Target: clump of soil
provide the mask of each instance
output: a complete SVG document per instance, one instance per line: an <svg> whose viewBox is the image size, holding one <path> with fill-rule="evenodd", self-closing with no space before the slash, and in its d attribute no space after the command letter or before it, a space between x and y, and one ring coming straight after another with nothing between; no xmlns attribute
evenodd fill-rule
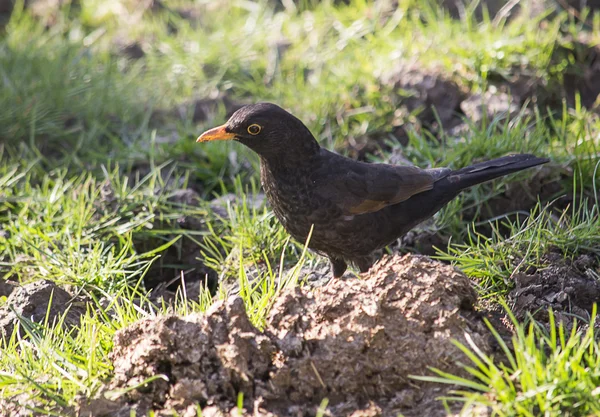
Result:
<svg viewBox="0 0 600 417"><path fill-rule="evenodd" d="M460 103L461 109L469 120L475 123L479 123L485 120L490 121L498 116L509 119L517 115L520 111L520 107L516 101L510 96L503 92L498 92L486 91L485 93L472 95Z"/></svg>
<svg viewBox="0 0 600 417"><path fill-rule="evenodd" d="M134 408L140 414L154 408L161 415L170 415L174 410L183 415L194 415L196 402L214 415L228 414L235 408L239 392L243 394L243 405L248 415L314 415L321 401L327 397L331 415L419 415L447 415L442 406L434 397L443 393L440 389L409 378L410 375L429 374L428 367L435 367L451 373L463 373L457 361L463 356L450 339L464 340L466 331L483 350L487 350L486 332L472 309L476 296L467 277L451 267L424 257L408 256L385 257L362 279L335 280L326 286L313 289L291 289L281 295L273 307L264 333L250 324L241 299L233 298L216 304L205 315L173 316L143 320L116 334L113 354L114 378L110 385L111 391L132 388L117 401L97 400L81 409L83 416L100 407L111 415L125 415ZM147 378L163 374L168 380L158 379L140 386Z"/></svg>
<svg viewBox="0 0 600 417"><path fill-rule="evenodd" d="M411 253L417 253L430 256L435 255L438 251L438 249L442 249L448 246L450 235L436 229L434 219L430 219L417 227L416 227L398 239L397 246L392 247L394 250L398 250L402 253L410 252Z"/></svg>
<svg viewBox="0 0 600 417"><path fill-rule="evenodd" d="M434 415L423 411L438 406L425 396L423 387L409 379L409 375L423 375L432 366L448 372L462 373L455 360L462 355L450 341L452 337L464 341L464 332L469 332L477 344L485 348L484 331L471 309L476 299L476 295L468 279L454 268L419 256L383 257L363 279L336 280L327 286L312 293L297 289L280 297L273 308L269 321L269 329L275 336L280 352L274 363L276 369L271 374L272 400L286 401L296 404L317 403L327 397L331 405L341 408L332 415L340 415L360 408L372 401L387 414L401 412L408 415L418 407L418 415Z"/></svg>
<svg viewBox="0 0 600 417"><path fill-rule="evenodd" d="M582 255L571 262L558 253L549 253L544 261L549 265L531 274L521 273L514 277L516 287L509 295L509 299L513 305L512 310L519 320L525 319L528 313L541 322L548 322L548 309L552 308L555 314L556 319L566 324L568 328L577 316L579 321L589 319L594 303L600 302L600 260L590 255Z"/></svg>
<svg viewBox="0 0 600 417"><path fill-rule="evenodd" d="M188 188L184 188L171 191L168 198L168 202L176 206L189 207L198 207L201 200L200 196L195 190ZM199 230L205 228L205 224L203 220L196 218L198 216L182 214L176 221L181 228L191 230Z"/></svg>
<svg viewBox="0 0 600 417"><path fill-rule="evenodd" d="M402 66L398 69L383 76L381 80L382 84L389 86L397 93L392 98L397 107L405 107L409 113L416 113L417 117L424 125L429 126L435 125L439 121L446 129L460 122L460 118L456 115L460 110L460 105L464 97L464 93L456 83L446 77L442 71L430 70L425 71L417 66Z"/></svg>
<svg viewBox="0 0 600 417"><path fill-rule="evenodd" d="M244 201L250 210L258 210L264 207L266 203L266 197L264 193L260 192L256 194L247 194L244 200L239 196L237 194L231 193L224 194L210 201L210 205L209 206L214 215L225 220L229 220L229 213L228 208L229 206L233 207L242 205Z"/></svg>
<svg viewBox="0 0 600 417"><path fill-rule="evenodd" d="M127 41L120 42L116 41L115 44L119 54L133 60L138 60L144 57L146 54L141 43L133 41L134 42L125 42Z"/></svg>
<svg viewBox="0 0 600 417"><path fill-rule="evenodd" d="M15 282L10 280L0 279L0 297L4 297L4 296L8 297L18 286L18 283Z"/></svg>
<svg viewBox="0 0 600 417"><path fill-rule="evenodd" d="M600 111L600 47L582 31L575 37L566 36L559 39L553 50L548 67L547 78L541 77L535 70L521 67L516 67L504 73L491 73L488 80L499 91L505 93L509 92L514 102L521 106L532 103L541 108L547 108L560 109L564 100L570 108L577 107L577 96L582 106L596 112Z"/></svg>
<svg viewBox="0 0 600 417"><path fill-rule="evenodd" d="M37 323L45 321L48 314L48 322L51 323L67 311L64 321L64 325L71 326L78 325L82 314L84 314L84 308L78 306L73 303L73 297L67 292L59 287L51 281L42 280L30 283L13 289L5 304L0 309L0 339L10 337L14 330L14 327L19 324L19 316Z"/></svg>
<svg viewBox="0 0 600 417"><path fill-rule="evenodd" d="M115 368L114 386L130 386L138 384L147 378L160 374L168 375L169 381L157 380L144 389L135 390L128 394L128 401L137 401L144 410L160 404L166 409L183 409L195 402L217 404L226 409L232 405L238 393L242 392L249 398L260 396L265 389L271 358L275 349L270 339L250 324L241 298L234 298L225 303L218 303L205 315L194 315L183 318L173 316L145 320L117 334L115 338L115 348L111 355Z"/></svg>
<svg viewBox="0 0 600 417"><path fill-rule="evenodd" d="M425 128L433 132L439 132L441 127L445 129L452 129L464 124L461 115L461 103L465 97L465 92L458 84L448 77L445 71L435 68L424 69L420 66L401 63L395 69L380 76L378 81L382 91L386 91L384 101L391 103L392 107L396 109L389 122L390 128L371 132L347 143L351 157L361 160L367 160L366 155L374 153L380 153L382 149L389 150L389 146L386 142L392 135L403 147L408 144L410 130L420 131Z"/></svg>

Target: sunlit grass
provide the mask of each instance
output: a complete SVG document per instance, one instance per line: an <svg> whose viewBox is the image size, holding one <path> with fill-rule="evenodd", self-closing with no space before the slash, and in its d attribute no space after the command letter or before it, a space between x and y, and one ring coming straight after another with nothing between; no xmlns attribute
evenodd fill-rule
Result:
<svg viewBox="0 0 600 417"><path fill-rule="evenodd" d="M600 213L597 199L591 205L587 199L579 198L572 206L557 213L548 205L538 204L524 222L506 219L492 223L492 235L488 236L480 232L474 227L469 230L468 237L464 243L450 243L446 249L438 252L437 259L448 261L476 280L482 297L503 297L515 286L512 277L517 273L526 271L530 268L540 269L548 266L543 257L552 252L559 252L564 259L572 261L580 254L591 254L600 258Z"/></svg>
<svg viewBox="0 0 600 417"><path fill-rule="evenodd" d="M590 416L600 414L600 401L598 397L598 384L600 380L600 348L595 327L597 310L595 306L586 330L578 330L575 324L569 332L562 323L556 323L554 313L549 311L549 330L532 320L529 324L522 324L506 309L515 330L510 343L506 343L488 321L487 325L501 349L503 357L499 358L487 354L467 336L467 344L455 343L470 362L464 366L470 378L465 378L434 370L438 377L414 377L421 380L453 385L459 387L444 400L464 402L463 415L467 415L476 406L487 407L492 417L517 416L533 417L542 415L550 417L567 416Z"/></svg>
<svg viewBox="0 0 600 417"><path fill-rule="evenodd" d="M568 259L583 253L598 255L598 162L600 158L600 122L597 114L576 103L571 109L529 105L511 119L498 115L452 135L442 129L429 132L416 121L421 108L408 115L404 108L406 92L396 91L382 79L408 63L441 74L472 94L521 74L533 78L554 93L569 62L554 55L558 47L570 49L570 39L587 30L593 40L600 31L600 17L583 13L580 21L558 8L538 15L492 16L477 11L479 1L469 2L461 19L454 19L435 2L411 0L398 2L353 0L349 2L303 0L291 2L228 0L166 0L147 11L128 1L81 0L75 4L67 2L52 16L37 17L19 1L7 26L0 33L0 278L23 283L47 278L90 300L79 325L67 330L58 323L32 323L22 316L21 327L0 348L0 397L17 401L31 398L40 412L59 415L99 391L112 371L109 356L114 332L140 319L165 314L204 311L215 301L239 294L253 324L261 329L279 292L302 281L304 271L321 265L324 259L305 250L304 242L292 241L267 207L252 204L259 192L257 158L238 143L195 144L198 133L227 119L227 109L219 97L242 103L269 100L286 107L305 122L323 146L346 153L345 144L377 135L390 137L377 155L366 155L367 160L386 161L392 151L423 167L460 167L513 152L527 152L552 159L550 181L559 181L565 195L575 192L574 205L556 215L542 202L524 220L503 212L490 232L481 232L483 209L512 182L525 180L534 172L526 171L465 192L438 215L432 229L451 239L451 245L440 256L473 277L486 297L501 296L511 289L511 275L529 266L540 266L546 252L557 249ZM144 283L146 278L163 279L151 268L184 246L192 246L201 261L216 272L221 282L212 294L204 284L197 299L190 299L181 286L173 303L157 303ZM531 354L545 364L567 364L567 356L593 346L588 333L572 335L557 361L542 358L530 340L545 341L536 327L534 336L518 333L514 355ZM523 411L546 385L540 378L523 394L512 388L489 405L500 415L511 415L510 401L523 399ZM215 214L206 200L231 191L237 196L222 218ZM190 188L198 192L201 201L191 206L171 201L175 191ZM215 100L204 121L192 119L196 99ZM408 144L403 147L390 133L399 122L407 122ZM143 50L143 56L134 60L119 49L132 42ZM580 409L595 410L595 398L582 396ZM181 218L197 219L195 230L180 226ZM489 392L488 380L476 382L476 373L471 386ZM560 398L546 393L552 408ZM484 395L467 399L482 403Z"/></svg>

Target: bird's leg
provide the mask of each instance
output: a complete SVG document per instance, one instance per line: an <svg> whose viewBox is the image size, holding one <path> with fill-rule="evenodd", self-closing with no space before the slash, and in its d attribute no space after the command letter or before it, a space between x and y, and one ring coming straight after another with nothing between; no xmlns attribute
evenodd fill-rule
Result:
<svg viewBox="0 0 600 417"><path fill-rule="evenodd" d="M342 259L330 257L330 259L329 257L332 273L334 278L338 278L342 277L347 268L347 263Z"/></svg>

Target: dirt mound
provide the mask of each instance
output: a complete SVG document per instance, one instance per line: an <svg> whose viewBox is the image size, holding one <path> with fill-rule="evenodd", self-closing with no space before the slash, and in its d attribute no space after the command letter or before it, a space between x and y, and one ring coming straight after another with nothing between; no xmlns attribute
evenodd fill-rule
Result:
<svg viewBox="0 0 600 417"><path fill-rule="evenodd" d="M218 303L205 315L196 314L183 318L173 316L145 320L118 333L115 339L115 348L111 355L114 362L115 372L113 383L114 387L134 386L155 375L164 374L170 381L157 380L145 388L128 393L128 400L137 402L143 410L161 405L166 409L184 409L195 402L216 404L227 410L233 405L238 393L243 392L246 397L255 398L264 392L274 348L271 340L251 325L245 312L241 298L234 298L225 303Z"/></svg>
<svg viewBox="0 0 600 417"><path fill-rule="evenodd" d="M580 322L589 320L593 304L600 302L600 260L589 255L581 255L572 262L565 259L558 253L549 253L544 260L550 265L531 274L522 273L515 276L516 288L508 295L513 305L512 310L520 320L524 320L529 312L537 320L544 322L548 321L548 309L552 308L558 321L561 321L569 327L573 320L577 317Z"/></svg>
<svg viewBox="0 0 600 417"><path fill-rule="evenodd" d="M18 283L15 282L10 280L0 279L0 297L8 297L14 290L18 288Z"/></svg>
<svg viewBox="0 0 600 417"><path fill-rule="evenodd" d="M196 402L204 408L203 415L236 414L239 393L243 393L243 406L247 415L314 415L321 401L327 397L331 415L422 415L446 415L444 409L434 398L442 393L438 388L410 379L408 375L424 375L433 366L449 372L461 373L457 360L463 356L451 342L452 337L463 341L467 331L478 345L486 349L485 330L471 308L477 297L468 279L452 267L419 256L385 257L362 279L335 280L326 286L311 290L299 288L285 292L275 303L264 332L258 330L248 321L241 298L234 298L218 303L205 315L171 316L141 321L117 334L112 355L115 375L109 389L123 393L116 403L98 400L80 410L82 415L100 415L98 409L106 410L106 415L126 415L133 409L142 414L153 408L162 416L176 411L182 415L196 415ZM157 375L166 376L144 384L147 379Z"/></svg>
<svg viewBox="0 0 600 417"><path fill-rule="evenodd" d="M507 94L503 92L497 92L487 91L484 93L471 95L459 104L466 117L475 123L480 123L484 120L491 121L498 116L504 119L508 119L512 118L518 114L520 110L518 103Z"/></svg>
<svg viewBox="0 0 600 417"><path fill-rule="evenodd" d="M443 71L430 69L425 71L417 65L408 66L402 65L397 69L381 77L381 83L392 88L397 93L391 97L397 108L405 107L408 114L417 114L417 118L426 126L434 125L439 121L446 128L461 122L456 113L460 111L460 106L465 94L455 82L447 78Z"/></svg>
<svg viewBox="0 0 600 417"><path fill-rule="evenodd" d="M48 314L48 322L51 323L57 318L61 316L68 310L65 317L64 324L70 326L79 324L80 317L84 312L84 308L74 305L72 296L67 292L59 287L54 282L42 280L30 283L13 289L5 304L0 309L0 340L4 337L10 337L15 327L19 322L19 317L39 323L44 321Z"/></svg>
<svg viewBox="0 0 600 417"><path fill-rule="evenodd" d="M426 257L409 256L384 257L370 272L365 280L337 280L311 294L298 289L283 296L276 302L269 320L269 329L276 337L276 342L281 351L275 362L276 371L271 372L272 398L301 404L310 403L318 404L321 399L328 398L331 404L340 404L346 411L359 408L373 401L387 413L407 413L421 401L424 393L408 376L427 373L427 367L434 366L450 372L461 372L455 360L462 355L450 342L451 338L462 339L465 331L469 332L480 346L485 346L484 332L470 309L477 297L468 279L452 267L431 261ZM427 402L419 405L419 415L423 415L423 409L435 405Z"/></svg>

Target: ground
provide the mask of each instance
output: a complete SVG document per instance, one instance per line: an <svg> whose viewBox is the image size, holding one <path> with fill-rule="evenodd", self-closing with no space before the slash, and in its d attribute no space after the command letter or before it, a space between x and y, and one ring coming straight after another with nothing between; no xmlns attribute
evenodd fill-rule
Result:
<svg viewBox="0 0 600 417"><path fill-rule="evenodd" d="M207 313L180 317L172 315L143 320L117 333L113 350L114 376L108 390L121 390L135 386L160 373L166 373L167 379L157 379L144 389L130 391L109 406L105 399L84 405L80 413L98 415L94 410L105 407L107 415L128 415L131 408L142 414L157 407L182 413L195 409L195 404L218 406L222 410L235 409L237 393L244 392L243 407L257 415L313 415L323 399L327 397L332 415L341 415L368 408L380 415L421 415L426 409L428 415L446 415L442 404L431 397L440 391L427 383L411 382L409 377L429 367L465 374L454 358L461 354L451 339L463 340L466 331L482 350L489 350L485 326L473 308L477 296L468 278L449 265L439 265L429 258L407 255L384 258L364 279L337 280L317 290L294 288L283 291L271 309L264 332L253 326L246 315L243 300L237 297L215 303Z"/></svg>
<svg viewBox="0 0 600 417"><path fill-rule="evenodd" d="M462 2L404 1L278 1L0 0L0 414L13 415L256 415L525 415L594 415L599 413L600 345L596 340L596 303L600 296L600 218L598 199L600 172L600 16L597 2L531 0ZM362 161L456 168L518 151L550 158L549 164L473 188L378 255L380 260L368 274L348 271L341 280L332 280L326 260L291 239L274 217L259 186L257 157L236 143L195 144L198 134L225 121L239 106L259 101L276 102L303 120L323 146Z"/></svg>

